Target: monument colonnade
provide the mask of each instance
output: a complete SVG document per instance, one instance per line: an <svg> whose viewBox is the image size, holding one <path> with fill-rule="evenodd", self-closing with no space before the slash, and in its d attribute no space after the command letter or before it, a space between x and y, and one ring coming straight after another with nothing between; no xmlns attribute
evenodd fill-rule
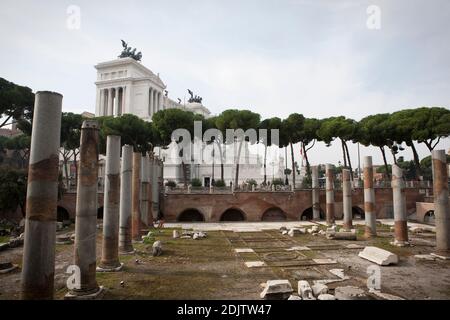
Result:
<svg viewBox="0 0 450 320"><path fill-rule="evenodd" d="M125 113L132 113L130 109L132 96L131 85L121 85L117 86L113 86L106 88L97 88L97 104L99 107L99 114L102 116L119 116ZM147 113L150 118L157 112L164 109L163 104L164 97L161 90L150 85L148 90L146 92L148 96L145 100Z"/></svg>

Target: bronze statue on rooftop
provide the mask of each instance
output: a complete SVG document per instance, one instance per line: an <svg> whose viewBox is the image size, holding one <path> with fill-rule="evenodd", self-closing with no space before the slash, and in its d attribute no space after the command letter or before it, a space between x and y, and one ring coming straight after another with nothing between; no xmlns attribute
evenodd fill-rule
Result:
<svg viewBox="0 0 450 320"><path fill-rule="evenodd" d="M191 97L188 100L189 103L200 103L201 105L202 101L202 97L201 97L197 95L194 96L193 92L189 89L187 89L189 94L190 94Z"/></svg>
<svg viewBox="0 0 450 320"><path fill-rule="evenodd" d="M143 54L139 51L137 54L136 51L138 49L130 47L129 47L127 43L123 40L121 40L123 48L122 52L121 53L118 57L121 58L131 57L137 61L141 61L142 55Z"/></svg>

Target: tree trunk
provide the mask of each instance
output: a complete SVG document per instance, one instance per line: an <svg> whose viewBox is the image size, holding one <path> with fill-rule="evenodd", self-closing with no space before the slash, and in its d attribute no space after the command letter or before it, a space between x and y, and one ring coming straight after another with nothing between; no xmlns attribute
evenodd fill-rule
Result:
<svg viewBox="0 0 450 320"><path fill-rule="evenodd" d="M75 185L77 185L78 170L77 159L77 154L78 154L74 149L73 151L74 159L75 175Z"/></svg>
<svg viewBox="0 0 450 320"><path fill-rule="evenodd" d="M287 168L287 145L285 148L285 171ZM285 173L285 185L288 185L289 183L288 176L286 172Z"/></svg>
<svg viewBox="0 0 450 320"><path fill-rule="evenodd" d="M292 183L294 190L295 188L295 173L296 173L294 154L293 149L293 145L291 141L290 145L291 153L292 170Z"/></svg>
<svg viewBox="0 0 450 320"><path fill-rule="evenodd" d="M388 176L389 180L391 180L391 176L389 172L389 168L388 166L385 152L384 147L379 147L381 151L383 158L384 163L387 176Z"/></svg>
<svg viewBox="0 0 450 320"><path fill-rule="evenodd" d="M391 148L392 157L393 155L394 164L397 164L397 160L395 154L395 153Z"/></svg>
<svg viewBox="0 0 450 320"><path fill-rule="evenodd" d="M350 158L349 153L348 147L345 141L344 140L344 144L347 156L350 172L352 184L353 186L353 172Z"/></svg>
<svg viewBox="0 0 450 320"><path fill-rule="evenodd" d="M344 142L341 138L341 143L343 155L344 165L345 169L347 166L346 154L345 149Z"/></svg>
<svg viewBox="0 0 450 320"><path fill-rule="evenodd" d="M264 158L264 180L263 184L266 185L267 176L266 171L266 165L267 149L267 145L265 145Z"/></svg>
<svg viewBox="0 0 450 320"><path fill-rule="evenodd" d="M310 165L309 160L307 155L307 151L304 142L302 145L304 157L305 157L307 169L307 176L309 177L311 176Z"/></svg>
<svg viewBox="0 0 450 320"><path fill-rule="evenodd" d="M413 152L414 161L416 169L416 178L418 181L418 179L421 174L421 170L419 157L413 141L411 141L410 144L410 146Z"/></svg>

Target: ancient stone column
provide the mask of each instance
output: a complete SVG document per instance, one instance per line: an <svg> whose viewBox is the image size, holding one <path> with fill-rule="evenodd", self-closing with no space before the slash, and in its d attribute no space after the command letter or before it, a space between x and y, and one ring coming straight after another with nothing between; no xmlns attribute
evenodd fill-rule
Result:
<svg viewBox="0 0 450 320"><path fill-rule="evenodd" d="M21 285L21 299L52 299L54 287L55 252L56 230L56 214L58 191L58 175L61 117L62 95L52 92L40 91L35 94L34 114L29 162L26 207L25 232Z"/></svg>
<svg viewBox="0 0 450 320"><path fill-rule="evenodd" d="M133 147L130 145L124 145L122 148L122 161L121 172L120 195L120 214L119 237L119 252L126 253L134 252L132 244L131 230L132 226L131 217L132 207L131 203L132 177L132 161Z"/></svg>
<svg viewBox="0 0 450 320"><path fill-rule="evenodd" d="M406 213L405 182L403 175L403 170L398 166L394 164L392 167L392 178L393 200L394 215L395 229L395 240L392 244L399 246L403 246L408 245L408 235Z"/></svg>
<svg viewBox="0 0 450 320"><path fill-rule="evenodd" d="M364 171L364 198L365 220L365 237L368 238L376 236L376 223L375 200L375 194L373 184L373 173L372 156L366 156L363 161Z"/></svg>
<svg viewBox="0 0 450 320"><path fill-rule="evenodd" d="M122 265L119 260L118 256L119 236L119 215L120 193L120 159L121 137L114 135L108 135L107 138L106 159L105 174L104 197L103 231L102 256L98 271L117 271L121 269Z"/></svg>
<svg viewBox="0 0 450 320"><path fill-rule="evenodd" d="M159 177L159 158L156 156L154 156L152 175L152 204L153 218L157 220L159 213Z"/></svg>
<svg viewBox="0 0 450 320"><path fill-rule="evenodd" d="M436 231L436 253L439 257L450 258L450 212L449 201L448 178L448 174L446 160L446 155L444 150L434 150L432 153L433 175L433 181L434 207Z"/></svg>
<svg viewBox="0 0 450 320"><path fill-rule="evenodd" d="M149 152L149 164L148 171L149 175L148 196L148 207L147 220L147 224L150 228L154 227L153 208L152 202L153 196L153 174L154 176L153 170L154 160L154 156L153 152Z"/></svg>
<svg viewBox="0 0 450 320"><path fill-rule="evenodd" d="M141 159L142 157L140 152L134 152L133 155L132 181L132 239L136 241L140 241L141 225L140 200L140 193Z"/></svg>
<svg viewBox="0 0 450 320"><path fill-rule="evenodd" d="M148 203L149 175L149 157L148 155L146 156L141 158L141 209L140 207L141 213L141 217L142 227L147 227L148 221L148 209L149 201Z"/></svg>
<svg viewBox="0 0 450 320"><path fill-rule="evenodd" d="M333 166L330 164L326 164L326 220L327 224L334 224L335 220L335 210L334 205L335 207L334 190L334 177Z"/></svg>
<svg viewBox="0 0 450 320"><path fill-rule="evenodd" d="M81 280L79 288L72 289L66 297L93 295L100 293L102 288L98 286L96 279L96 251L97 209L98 205L97 201L98 165L98 160L99 130L97 121L93 120L85 120L82 125L80 144L80 161L78 173L76 208L75 233L74 256L75 263L80 269Z"/></svg>
<svg viewBox="0 0 450 320"><path fill-rule="evenodd" d="M318 166L313 166L311 167L312 177L312 204L313 216L313 220L320 220L320 210L319 189Z"/></svg>
<svg viewBox="0 0 450 320"><path fill-rule="evenodd" d="M344 230L351 230L353 226L352 223L352 194L351 183L350 170L346 169L342 170L343 202L343 215L344 213L343 226Z"/></svg>

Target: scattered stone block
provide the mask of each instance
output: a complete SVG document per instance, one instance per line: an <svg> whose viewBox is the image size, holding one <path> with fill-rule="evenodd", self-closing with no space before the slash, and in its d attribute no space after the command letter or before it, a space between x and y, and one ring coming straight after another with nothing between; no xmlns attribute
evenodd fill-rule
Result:
<svg viewBox="0 0 450 320"><path fill-rule="evenodd" d="M435 261L437 257L436 257L431 254L417 254L419 255L414 255L414 259L415 258L418 260L424 260L431 261Z"/></svg>
<svg viewBox="0 0 450 320"><path fill-rule="evenodd" d="M288 235L292 237L302 234L304 234L306 232L304 228L292 228L288 231Z"/></svg>
<svg viewBox="0 0 450 320"><path fill-rule="evenodd" d="M330 294L321 294L316 298L319 300L336 300L335 296Z"/></svg>
<svg viewBox="0 0 450 320"><path fill-rule="evenodd" d="M356 231L357 230L353 229L349 231L339 231L341 232L329 231L327 229L326 235L327 239L340 240L357 240Z"/></svg>
<svg viewBox="0 0 450 320"><path fill-rule="evenodd" d="M447 255L439 253L431 253L431 255L437 258L444 260L450 260L450 255Z"/></svg>
<svg viewBox="0 0 450 320"><path fill-rule="evenodd" d="M335 275L341 279L345 279L346 280L350 278L344 274L344 269L330 269L329 272Z"/></svg>
<svg viewBox="0 0 450 320"><path fill-rule="evenodd" d="M56 244L71 244L73 243L71 239L70 235L66 235L68 234L64 235L60 235L56 237Z"/></svg>
<svg viewBox="0 0 450 320"><path fill-rule="evenodd" d="M316 283L311 288L314 296L317 297L322 294L327 294L328 292L328 286L324 284Z"/></svg>
<svg viewBox="0 0 450 320"><path fill-rule="evenodd" d="M261 261L247 261L249 262L245 262L245 264L248 268L259 267L264 267L266 266L265 262Z"/></svg>
<svg viewBox="0 0 450 320"><path fill-rule="evenodd" d="M301 280L299 281L298 282L298 293L301 298L302 296L302 299L310 299L313 297L312 290L307 280Z"/></svg>
<svg viewBox="0 0 450 320"><path fill-rule="evenodd" d="M337 262L336 260L328 258L318 258L316 259L311 259L317 264L336 264Z"/></svg>
<svg viewBox="0 0 450 320"><path fill-rule="evenodd" d="M195 240L199 239L199 235L196 233L194 233L193 237L191 238Z"/></svg>
<svg viewBox="0 0 450 320"><path fill-rule="evenodd" d="M367 299L367 296L363 289L353 286L346 286L342 287L339 287L335 288L335 298L338 300L363 300Z"/></svg>
<svg viewBox="0 0 450 320"><path fill-rule="evenodd" d="M386 293L382 293L380 290L370 289L369 288L369 292L385 300L406 300L402 298L397 296Z"/></svg>
<svg viewBox="0 0 450 320"><path fill-rule="evenodd" d="M9 241L9 247L11 248L15 248L23 245L24 241L25 240L18 237L16 238L14 238Z"/></svg>
<svg viewBox="0 0 450 320"><path fill-rule="evenodd" d="M365 259L380 265L384 266L392 264L397 264L398 262L398 256L386 250L379 248L370 246L366 246L363 251L359 252L358 256Z"/></svg>
<svg viewBox="0 0 450 320"><path fill-rule="evenodd" d="M176 239L174 238L179 238L180 236L179 232L177 231L179 230L173 230L173 238Z"/></svg>
<svg viewBox="0 0 450 320"><path fill-rule="evenodd" d="M290 296L289 296L288 300L302 300L301 297L300 297L296 295L292 295Z"/></svg>
<svg viewBox="0 0 450 320"><path fill-rule="evenodd" d="M284 250L289 251L305 251L312 250L308 247L304 246L296 246L292 247Z"/></svg>
<svg viewBox="0 0 450 320"><path fill-rule="evenodd" d="M250 248L236 248L235 251L237 253L254 253L254 250Z"/></svg>
<svg viewBox="0 0 450 320"><path fill-rule="evenodd" d="M10 262L3 262L5 263L0 263L0 274L2 274L10 272L18 268L18 266L13 264Z"/></svg>
<svg viewBox="0 0 450 320"><path fill-rule="evenodd" d="M152 255L155 256L159 256L161 255L163 250L161 241L155 241L152 246Z"/></svg>
<svg viewBox="0 0 450 320"><path fill-rule="evenodd" d="M365 247L357 244L352 244L354 243L346 245L346 248L349 249L362 249Z"/></svg>
<svg viewBox="0 0 450 320"><path fill-rule="evenodd" d="M285 235L289 233L287 232L289 231L285 230L283 232L282 230L282 235Z"/></svg>
<svg viewBox="0 0 450 320"><path fill-rule="evenodd" d="M264 289L260 295L261 299L279 299L283 300L288 299L291 295L293 291L292 287L289 281L287 280L268 280Z"/></svg>

